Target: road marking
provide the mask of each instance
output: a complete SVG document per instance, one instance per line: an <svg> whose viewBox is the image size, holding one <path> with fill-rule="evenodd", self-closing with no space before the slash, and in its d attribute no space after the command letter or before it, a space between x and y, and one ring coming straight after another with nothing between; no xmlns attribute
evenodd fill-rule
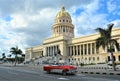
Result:
<svg viewBox="0 0 120 81"><path fill-rule="evenodd" d="M70 79L64 78L59 78L57 79L64 80L68 80Z"/></svg>

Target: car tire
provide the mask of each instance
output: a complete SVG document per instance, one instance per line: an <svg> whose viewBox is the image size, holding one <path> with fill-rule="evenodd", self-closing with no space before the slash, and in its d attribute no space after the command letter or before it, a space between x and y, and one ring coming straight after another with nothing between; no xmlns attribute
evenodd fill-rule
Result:
<svg viewBox="0 0 120 81"><path fill-rule="evenodd" d="M62 74L65 75L68 73L65 71L63 71Z"/></svg>
<svg viewBox="0 0 120 81"><path fill-rule="evenodd" d="M48 74L52 73L50 72L52 71L47 71Z"/></svg>

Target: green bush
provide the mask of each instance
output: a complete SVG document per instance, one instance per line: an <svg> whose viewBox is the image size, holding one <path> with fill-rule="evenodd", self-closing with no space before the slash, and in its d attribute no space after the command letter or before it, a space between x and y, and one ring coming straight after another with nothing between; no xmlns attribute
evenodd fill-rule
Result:
<svg viewBox="0 0 120 81"><path fill-rule="evenodd" d="M100 62L102 63L96 63L99 64L105 64L105 62Z"/></svg>

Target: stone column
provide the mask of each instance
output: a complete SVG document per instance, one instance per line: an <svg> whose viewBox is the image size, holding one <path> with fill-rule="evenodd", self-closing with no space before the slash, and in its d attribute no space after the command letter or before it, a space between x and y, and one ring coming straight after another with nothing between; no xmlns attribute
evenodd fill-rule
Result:
<svg viewBox="0 0 120 81"><path fill-rule="evenodd" d="M52 47L50 45L50 56L52 56Z"/></svg>
<svg viewBox="0 0 120 81"><path fill-rule="evenodd" d="M51 45L51 55L49 56L53 56L53 47Z"/></svg>
<svg viewBox="0 0 120 81"><path fill-rule="evenodd" d="M32 56L33 52L33 48L31 46L30 51L30 59L32 59L32 58L33 54Z"/></svg>
<svg viewBox="0 0 120 81"><path fill-rule="evenodd" d="M90 50L91 54L90 52L91 58L90 64L91 62L92 64L93 59L92 54L93 56L92 51L92 43L90 43Z"/></svg>
<svg viewBox="0 0 120 81"><path fill-rule="evenodd" d="M83 55L85 55L85 44L83 44Z"/></svg>
<svg viewBox="0 0 120 81"><path fill-rule="evenodd" d="M80 54L79 55L81 56L81 45L79 45L79 52Z"/></svg>
<svg viewBox="0 0 120 81"><path fill-rule="evenodd" d="M91 53L90 54L92 55L92 43L90 43L90 51Z"/></svg>
<svg viewBox="0 0 120 81"><path fill-rule="evenodd" d="M49 49L49 55L47 56L50 56L50 46Z"/></svg>
<svg viewBox="0 0 120 81"><path fill-rule="evenodd" d="M54 56L54 45L53 48L53 52L52 56Z"/></svg>

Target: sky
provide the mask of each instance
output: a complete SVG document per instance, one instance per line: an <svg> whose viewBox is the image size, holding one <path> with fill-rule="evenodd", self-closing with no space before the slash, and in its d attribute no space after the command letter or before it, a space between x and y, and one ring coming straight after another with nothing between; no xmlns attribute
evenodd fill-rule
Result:
<svg viewBox="0 0 120 81"><path fill-rule="evenodd" d="M18 46L25 54L25 49L33 46L37 46L42 44L45 38L47 38L51 37L52 33L52 25L53 25L56 14L61 10L62 5L64 5L66 9L66 10L71 16L73 25L75 26L75 37L85 36L88 35L96 33L95 29L99 27L104 28L106 28L109 23L114 23L114 28L116 27L120 27L120 0L0 0L0 58L2 55L2 53L10 54L10 52L9 52L11 47L15 47Z"/></svg>

